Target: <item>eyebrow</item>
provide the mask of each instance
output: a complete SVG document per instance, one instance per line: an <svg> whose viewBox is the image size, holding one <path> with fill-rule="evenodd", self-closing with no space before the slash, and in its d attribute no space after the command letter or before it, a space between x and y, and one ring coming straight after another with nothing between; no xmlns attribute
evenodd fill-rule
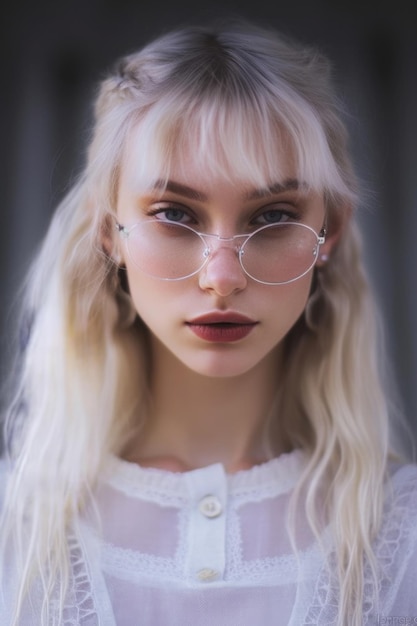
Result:
<svg viewBox="0 0 417 626"><path fill-rule="evenodd" d="M202 192L192 188L184 184L171 180L165 181L162 179L158 179L153 186L151 190L158 191L158 190L165 191L170 191L179 195L195 200L199 201L204 202L208 200L208 196Z"/></svg>
<svg viewBox="0 0 417 626"><path fill-rule="evenodd" d="M249 192L246 197L250 200L257 199L261 199L269 195L280 193L290 190L297 190L301 188L306 186L302 184L296 179L288 179L281 183L275 183L264 188L254 190Z"/></svg>
<svg viewBox="0 0 417 626"><path fill-rule="evenodd" d="M152 191L169 191L193 200L204 202L208 201L208 195L187 185L171 180L165 181L162 179L158 179L152 187ZM297 179L288 179L281 183L275 183L264 188L251 190L245 197L249 200L261 199L270 195L284 192L290 190L297 190L305 185L300 184Z"/></svg>

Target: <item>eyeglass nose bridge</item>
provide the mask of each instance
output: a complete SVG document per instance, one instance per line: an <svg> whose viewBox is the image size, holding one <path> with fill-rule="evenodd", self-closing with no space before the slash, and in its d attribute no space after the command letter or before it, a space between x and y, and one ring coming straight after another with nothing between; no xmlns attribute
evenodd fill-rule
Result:
<svg viewBox="0 0 417 626"><path fill-rule="evenodd" d="M200 236L203 240L206 245L203 255L206 260L216 251L222 248L229 248L234 250L240 259L244 252L243 247L246 242L250 236L246 234L240 234L234 235L230 237L224 237L220 235L207 233L202 234L200 232ZM218 244L214 250L209 241L206 240L210 238L217 240ZM241 243L236 243L238 239L242 240Z"/></svg>

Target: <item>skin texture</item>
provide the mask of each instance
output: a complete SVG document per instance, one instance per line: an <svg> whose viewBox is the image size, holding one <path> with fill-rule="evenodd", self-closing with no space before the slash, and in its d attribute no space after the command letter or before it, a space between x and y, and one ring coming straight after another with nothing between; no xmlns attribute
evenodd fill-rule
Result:
<svg viewBox="0 0 417 626"><path fill-rule="evenodd" d="M265 460L261 432L274 400L280 368L286 366L281 361L281 342L303 312L310 292L313 270L295 282L279 286L267 286L256 282L243 272L235 251L229 247L219 247L200 272L185 280L168 282L151 277L134 266L121 239L118 251L125 265L132 299L139 315L150 331L152 412L139 441L133 443L127 458L148 465L181 471L220 461L232 472ZM294 185L295 173L290 167L284 180L272 182L283 184L283 189L270 192L255 190L243 182L212 178L193 166L192 159L185 159L186 166L171 171L169 189L139 189L135 176L135 150L125 160L120 179L117 212L119 223L128 226L151 215L160 219L178 219L198 230L227 237L252 230L279 216L283 219L296 219L320 231L325 221L325 209L322 195ZM209 341L196 335L189 326L189 322L203 315L226 312L238 313L256 322L249 334L240 340L231 342ZM322 253L329 254L334 240L332 235L321 248Z"/></svg>

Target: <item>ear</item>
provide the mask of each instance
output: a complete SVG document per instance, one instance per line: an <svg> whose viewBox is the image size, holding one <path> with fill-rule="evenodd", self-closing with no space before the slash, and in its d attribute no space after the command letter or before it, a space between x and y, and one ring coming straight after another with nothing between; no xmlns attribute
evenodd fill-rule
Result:
<svg viewBox="0 0 417 626"><path fill-rule="evenodd" d="M352 209L351 205L344 205L335 210L334 209L327 219L326 232L326 236L325 243L321 245L319 255L316 263L316 267L322 267L327 263L331 256L333 250L337 245L343 234L345 229L351 218L352 213Z"/></svg>
<svg viewBox="0 0 417 626"><path fill-rule="evenodd" d="M113 260L116 264L120 266L124 264L124 261L120 243L115 236L115 223L114 218L110 215L108 213L101 224L100 235L103 250L107 256Z"/></svg>

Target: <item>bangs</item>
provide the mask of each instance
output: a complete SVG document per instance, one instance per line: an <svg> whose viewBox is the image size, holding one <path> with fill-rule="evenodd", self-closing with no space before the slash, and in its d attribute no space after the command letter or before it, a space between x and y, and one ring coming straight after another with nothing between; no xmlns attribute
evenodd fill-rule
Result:
<svg viewBox="0 0 417 626"><path fill-rule="evenodd" d="M173 168L187 178L187 164L192 163L193 167L216 179L222 179L259 188L266 188L289 177L298 179L303 186L324 193L327 197L352 198L352 191L345 182L332 154L322 127L313 110L303 101L294 99L294 93L286 102L281 90L279 96L260 99L249 97L247 93L236 98L226 97L219 93L192 99L173 94L154 103L141 118L129 139L128 154L134 158L138 188L148 187L157 181L168 181Z"/></svg>

